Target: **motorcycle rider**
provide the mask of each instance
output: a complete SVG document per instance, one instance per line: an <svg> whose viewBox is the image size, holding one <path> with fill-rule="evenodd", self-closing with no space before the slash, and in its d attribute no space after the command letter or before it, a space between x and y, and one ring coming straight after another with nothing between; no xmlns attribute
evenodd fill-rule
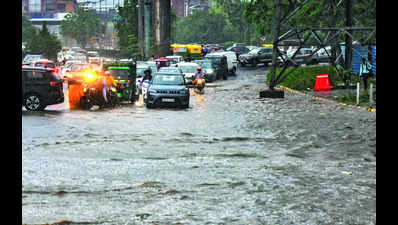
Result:
<svg viewBox="0 0 398 225"><path fill-rule="evenodd" d="M145 70L144 73L143 80L142 78L141 84L146 80L152 81L150 80L152 80L152 76L151 73L152 73L150 68L149 68Z"/></svg>
<svg viewBox="0 0 398 225"><path fill-rule="evenodd" d="M103 93L105 101L108 102L106 97L108 92L111 88L113 86L117 86L117 84L113 77L111 76L109 71L105 72L104 78L104 82Z"/></svg>
<svg viewBox="0 0 398 225"><path fill-rule="evenodd" d="M197 71L194 76L194 79L192 83L195 85L197 84L198 80L199 79L203 79L204 74L202 73L201 68L202 67L197 67Z"/></svg>

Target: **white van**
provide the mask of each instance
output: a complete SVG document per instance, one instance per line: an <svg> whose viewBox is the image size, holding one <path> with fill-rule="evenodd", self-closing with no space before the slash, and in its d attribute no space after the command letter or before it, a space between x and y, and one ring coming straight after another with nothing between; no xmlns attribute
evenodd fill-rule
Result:
<svg viewBox="0 0 398 225"><path fill-rule="evenodd" d="M238 61L237 60L236 53L231 51L222 51L224 52L220 52L210 53L213 55L225 55L227 57L228 73L232 75L235 75L236 73Z"/></svg>

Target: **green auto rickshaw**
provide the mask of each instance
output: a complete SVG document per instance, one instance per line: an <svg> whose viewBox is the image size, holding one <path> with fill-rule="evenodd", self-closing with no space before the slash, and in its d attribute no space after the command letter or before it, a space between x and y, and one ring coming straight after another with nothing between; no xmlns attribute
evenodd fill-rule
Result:
<svg viewBox="0 0 398 225"><path fill-rule="evenodd" d="M121 63L115 63L117 64L106 65L102 66L104 67L105 74L106 73L112 76L117 84L116 88L117 92L117 95L120 101L128 101L132 103L137 99L136 92L136 71L136 67L135 63L127 63L129 64Z"/></svg>

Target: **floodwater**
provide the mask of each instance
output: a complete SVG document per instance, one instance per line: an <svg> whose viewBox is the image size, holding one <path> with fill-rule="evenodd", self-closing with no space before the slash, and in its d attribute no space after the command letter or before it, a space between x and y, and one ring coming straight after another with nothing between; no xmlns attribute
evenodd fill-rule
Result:
<svg viewBox="0 0 398 225"><path fill-rule="evenodd" d="M22 214L23 224L40 224L62 222L73 224L278 224L376 224L376 113L350 107L297 94L285 93L284 99L258 99L259 91L266 89L265 84L264 67L238 70L238 75L226 81L219 80L206 89L202 96L191 92L190 109L148 109L138 104L95 111L68 110L66 104L50 106L43 112L22 112Z"/></svg>

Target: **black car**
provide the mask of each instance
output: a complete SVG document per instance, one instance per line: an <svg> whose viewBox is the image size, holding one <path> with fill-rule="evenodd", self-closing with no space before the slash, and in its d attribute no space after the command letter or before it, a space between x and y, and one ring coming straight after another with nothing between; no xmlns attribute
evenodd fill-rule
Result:
<svg viewBox="0 0 398 225"><path fill-rule="evenodd" d="M297 50L294 49L290 51L285 55L283 57L288 64L288 65L299 64L304 64L309 65L318 64L322 59L316 55L317 54L312 55L313 51L311 48L300 48L297 53L296 52ZM293 57L294 53L295 55L293 59ZM292 62L293 60L294 62L294 63Z"/></svg>
<svg viewBox="0 0 398 225"><path fill-rule="evenodd" d="M267 64L272 62L273 48L271 47L259 47L261 48L256 48L250 51L249 53L245 54L241 54L238 59L238 60L243 67L247 65L248 64L250 64L255 67L258 63L262 63Z"/></svg>
<svg viewBox="0 0 398 225"><path fill-rule="evenodd" d="M46 106L56 104L64 103L63 80L53 69L49 68L27 67L22 67L22 104L27 110L32 111L39 111L44 110Z"/></svg>
<svg viewBox="0 0 398 225"><path fill-rule="evenodd" d="M228 68L227 59L225 55L220 55L208 54L202 59L212 61L213 64L216 72L216 79L220 79L221 77L225 80L227 79L228 75Z"/></svg>
<svg viewBox="0 0 398 225"><path fill-rule="evenodd" d="M241 54L245 54L251 51L246 47L244 46L232 46L230 47L225 50L230 51L231 51L236 53L237 59Z"/></svg>

